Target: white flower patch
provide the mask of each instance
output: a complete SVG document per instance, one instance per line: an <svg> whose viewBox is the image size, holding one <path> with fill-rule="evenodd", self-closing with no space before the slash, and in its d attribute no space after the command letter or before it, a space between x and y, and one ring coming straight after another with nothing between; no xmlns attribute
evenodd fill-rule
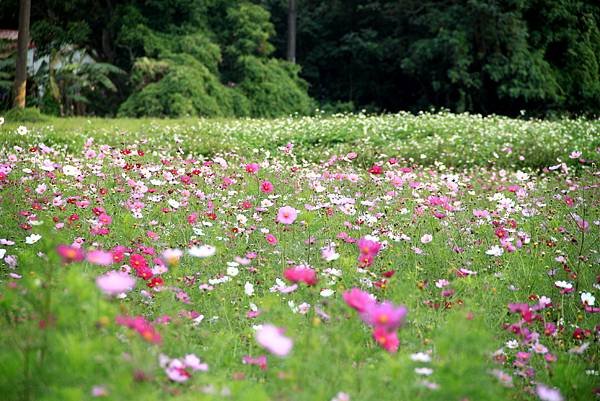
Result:
<svg viewBox="0 0 600 401"><path fill-rule="evenodd" d="M35 234L31 234L30 236L26 237L25 242L30 245L33 244L34 244L39 241L42 237L41 235Z"/></svg>

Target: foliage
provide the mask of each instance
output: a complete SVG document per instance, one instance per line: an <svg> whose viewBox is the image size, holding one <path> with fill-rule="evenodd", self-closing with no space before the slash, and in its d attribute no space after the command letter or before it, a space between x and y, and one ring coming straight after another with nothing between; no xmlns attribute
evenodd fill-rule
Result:
<svg viewBox="0 0 600 401"><path fill-rule="evenodd" d="M599 116L600 109L600 4L592 0L478 0L443 2L438 1L350 0L298 0L297 62L301 69L291 68L278 60L285 58L288 4L287 0L171 0L167 1L123 0L46 0L32 5L32 36L41 56L68 44L86 50L100 62L111 64L127 72L127 76L110 76L118 90L90 95L85 114L114 115L125 100L132 97L125 109L147 95L138 95L143 85L159 81L165 73L139 77L145 59L175 66L189 67L187 55L194 58L224 86L246 86L245 90L234 95L238 104L260 104L250 109L240 105L238 115L271 116L312 112L306 92L325 109L336 102L375 112L412 111L448 109L453 111L516 116L522 113L537 117L561 115ZM0 24L15 29L17 0L7 0L0 4ZM230 109L214 110L218 99L211 99L212 106L191 111L193 115L230 115ZM258 69L272 74L269 81L242 82L245 76L256 76ZM47 96L36 100L43 110L58 106ZM192 101L186 99L188 106L177 106L172 110L186 110ZM278 100L264 101L269 94L277 94ZM206 87L197 95L210 94L213 89ZM159 107L159 116L171 110ZM172 93L168 97L179 98L184 94ZM266 110L284 101L285 106ZM275 76L283 80L274 87Z"/></svg>
<svg viewBox="0 0 600 401"><path fill-rule="evenodd" d="M38 90L49 96L59 106L61 115L85 114L85 105L89 103L89 94L95 92L115 92L117 88L111 79L111 75L124 74L124 71L109 63L97 62L84 51L68 47L65 47L57 51L52 51L47 61L43 61L34 76L34 80Z"/></svg>
<svg viewBox="0 0 600 401"><path fill-rule="evenodd" d="M20 109L15 108L7 111L2 115L6 120L11 121L22 123L36 123L48 121L49 117L41 113L38 108L30 107L26 107L28 108Z"/></svg>
<svg viewBox="0 0 600 401"><path fill-rule="evenodd" d="M311 84L309 92L321 102L350 101L360 107L374 104L381 110L423 110L431 107L462 111L516 115L523 109L533 115L546 115L556 112L566 112L596 115L600 112L600 57L599 46L600 6L593 1L507 0L498 1L476 0L457 2L419 1L317 1L305 0L299 2L298 45L298 61L302 67L302 76ZM264 0L264 4L271 10L277 31L277 56L285 55L286 1Z"/></svg>
<svg viewBox="0 0 600 401"><path fill-rule="evenodd" d="M305 115L311 112L313 103L306 93L306 84L296 76L300 69L295 65L281 60L265 60L251 56L243 56L238 59L236 68L239 76L239 89L250 101L250 112L251 116L272 117L295 113Z"/></svg>
<svg viewBox="0 0 600 401"><path fill-rule="evenodd" d="M119 110L120 115L137 117L146 115L179 117L180 116L217 116L248 115L248 109L247 100L242 96L237 94L233 89L223 86L208 69L201 64L190 61L190 66L176 65L171 65L164 77L157 82L148 84L139 91L131 95L121 106Z"/></svg>

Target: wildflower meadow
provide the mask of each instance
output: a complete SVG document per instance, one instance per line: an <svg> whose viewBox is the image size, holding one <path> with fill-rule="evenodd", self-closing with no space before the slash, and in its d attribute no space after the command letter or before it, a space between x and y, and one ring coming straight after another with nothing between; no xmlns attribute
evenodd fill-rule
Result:
<svg viewBox="0 0 600 401"><path fill-rule="evenodd" d="M380 116L344 115L261 119L106 120L81 118L23 122L0 119L0 400L55 401L103 399L120 400L436 401L525 400L559 401L600 399L600 176L600 121L583 119L527 120L449 113L404 113Z"/></svg>

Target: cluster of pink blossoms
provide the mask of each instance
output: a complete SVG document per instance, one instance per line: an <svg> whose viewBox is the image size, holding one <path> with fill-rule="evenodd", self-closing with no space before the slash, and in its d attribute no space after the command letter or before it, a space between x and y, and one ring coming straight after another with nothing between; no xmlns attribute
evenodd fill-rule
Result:
<svg viewBox="0 0 600 401"><path fill-rule="evenodd" d="M357 245L360 253L358 259L359 266L362 268L367 268L371 266L373 262L375 257L379 252L381 248L381 244L379 242L368 239L363 237L357 241Z"/></svg>
<svg viewBox="0 0 600 401"><path fill-rule="evenodd" d="M131 316L116 316L116 324L120 325L125 326L138 332L142 338L148 342L155 344L159 344L162 342L162 338L158 332L151 323L141 316L129 317Z"/></svg>
<svg viewBox="0 0 600 401"><path fill-rule="evenodd" d="M373 328L373 337L378 344L387 351L391 353L397 352L399 345L399 340L397 335L397 331L404 322L407 313L407 309L404 305L396 306L392 302L386 301L379 303L369 294L357 288L344 292L343 297L348 306L356 310L363 321Z"/></svg>
<svg viewBox="0 0 600 401"><path fill-rule="evenodd" d="M305 265L300 265L290 268L286 269L283 275L285 279L291 282L295 283L302 282L309 286L315 285L317 282L317 278L316 271L309 266Z"/></svg>
<svg viewBox="0 0 600 401"><path fill-rule="evenodd" d="M159 359L159 364L165 371L170 380L177 382L185 382L192 376L192 372L199 371L208 371L208 365L204 363L194 354L188 354L183 358L178 358L172 359L163 354L160 354Z"/></svg>
<svg viewBox="0 0 600 401"><path fill-rule="evenodd" d="M113 262L113 257L112 252L100 250L91 250L87 252L80 247L79 244L75 245L66 245L62 244L57 246L56 250L62 261L66 264L85 260L90 263L102 266L110 266Z"/></svg>

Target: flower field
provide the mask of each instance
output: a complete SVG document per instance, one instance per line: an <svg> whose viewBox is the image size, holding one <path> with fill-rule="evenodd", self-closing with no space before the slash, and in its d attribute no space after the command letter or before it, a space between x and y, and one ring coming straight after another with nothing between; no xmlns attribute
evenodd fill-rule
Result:
<svg viewBox="0 0 600 401"><path fill-rule="evenodd" d="M6 121L0 127L0 392L2 400L324 400L328 401L397 400L600 400L600 212L600 122L583 120L526 121L497 117L426 113L417 115L305 117L270 120L119 120L71 119L24 123Z"/></svg>

